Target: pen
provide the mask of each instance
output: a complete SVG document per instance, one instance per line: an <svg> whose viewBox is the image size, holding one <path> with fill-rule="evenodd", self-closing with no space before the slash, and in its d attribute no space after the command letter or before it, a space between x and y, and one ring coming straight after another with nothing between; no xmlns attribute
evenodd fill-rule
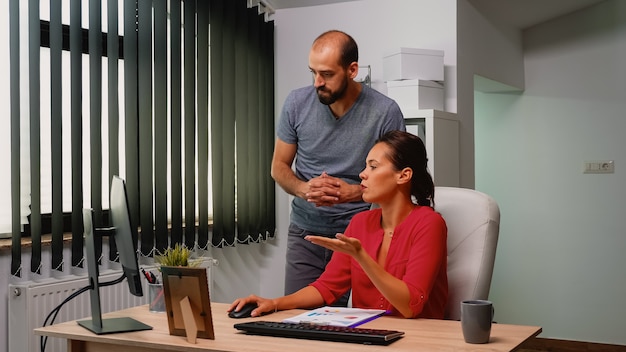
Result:
<svg viewBox="0 0 626 352"><path fill-rule="evenodd" d="M156 306L159 301L159 299L163 296L164 292L164 291L162 288L157 294L150 305L151 307Z"/></svg>
<svg viewBox="0 0 626 352"><path fill-rule="evenodd" d="M154 283L153 276L153 274L151 273L146 272L143 268L141 268L141 272L143 273L146 278L149 284L150 283Z"/></svg>
<svg viewBox="0 0 626 352"><path fill-rule="evenodd" d="M157 284L159 283L157 277L151 272L149 272L151 279L153 284Z"/></svg>

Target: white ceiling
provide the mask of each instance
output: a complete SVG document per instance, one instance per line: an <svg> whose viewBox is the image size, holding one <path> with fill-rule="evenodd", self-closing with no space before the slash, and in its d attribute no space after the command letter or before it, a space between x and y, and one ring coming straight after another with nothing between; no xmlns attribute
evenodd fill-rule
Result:
<svg viewBox="0 0 626 352"><path fill-rule="evenodd" d="M487 17L494 19L502 23L507 23L518 29L524 29L555 18L581 9L606 0L467 0L472 4ZM263 0L276 9L312 6L352 1L359 1L357 0Z"/></svg>
<svg viewBox="0 0 626 352"><path fill-rule="evenodd" d="M472 4L488 18L496 19L509 24L518 29L524 29L547 21L576 11L600 2L605 0L467 0Z"/></svg>
<svg viewBox="0 0 626 352"><path fill-rule="evenodd" d="M264 0L276 9L292 8L322 5L342 2L357 1L355 0Z"/></svg>

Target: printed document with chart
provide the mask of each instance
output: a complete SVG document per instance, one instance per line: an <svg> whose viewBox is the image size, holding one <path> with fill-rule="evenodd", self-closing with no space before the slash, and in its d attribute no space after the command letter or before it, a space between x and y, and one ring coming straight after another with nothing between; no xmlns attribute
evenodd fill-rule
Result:
<svg viewBox="0 0 626 352"><path fill-rule="evenodd" d="M284 319L283 322L292 323L305 323L349 327L354 327L376 318L386 313L386 310L333 307L327 306L308 311L302 313L290 318Z"/></svg>

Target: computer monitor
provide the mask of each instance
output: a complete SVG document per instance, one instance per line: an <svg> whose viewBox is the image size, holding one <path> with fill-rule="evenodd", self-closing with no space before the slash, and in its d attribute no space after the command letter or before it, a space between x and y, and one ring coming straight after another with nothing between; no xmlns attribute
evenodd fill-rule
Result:
<svg viewBox="0 0 626 352"><path fill-rule="evenodd" d="M129 291L136 296L143 296L140 274L137 258L137 247L136 249L137 230L131 226L130 213L128 203L126 188L124 180L117 176L113 176L110 193L110 215L114 229L114 236L119 256L120 263L128 283Z"/></svg>
<svg viewBox="0 0 626 352"><path fill-rule="evenodd" d="M78 321L78 324L97 334L104 334L152 329L152 327L128 317L102 319L99 289L101 285L99 278L98 257L96 256L95 237L108 234L114 236L118 251L120 263L130 291L134 296L143 296L134 238L137 229L133 229L130 223L130 215L125 184L121 178L114 176L112 181L110 195L110 212L114 231L96 229L93 223L91 209L83 209L83 215L84 231L89 281L92 319Z"/></svg>

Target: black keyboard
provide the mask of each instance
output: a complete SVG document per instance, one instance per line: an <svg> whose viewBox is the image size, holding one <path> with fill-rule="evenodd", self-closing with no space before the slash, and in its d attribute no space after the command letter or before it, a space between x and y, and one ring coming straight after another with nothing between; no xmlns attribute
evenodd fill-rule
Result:
<svg viewBox="0 0 626 352"><path fill-rule="evenodd" d="M250 334L283 337L342 342L382 345L387 345L403 336L404 332L399 331L376 329L361 328L341 327L326 325L318 325L307 323L292 323L261 321L251 321L253 322L238 323L234 325L235 328Z"/></svg>

